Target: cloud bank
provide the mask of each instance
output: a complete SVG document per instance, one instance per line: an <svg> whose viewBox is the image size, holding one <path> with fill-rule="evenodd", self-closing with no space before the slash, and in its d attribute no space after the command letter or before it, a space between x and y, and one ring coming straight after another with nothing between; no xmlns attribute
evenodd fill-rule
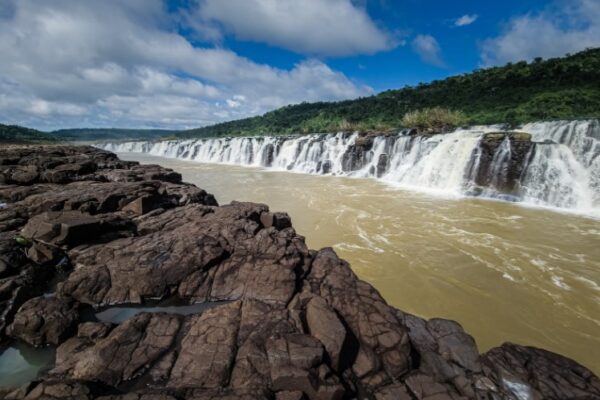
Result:
<svg viewBox="0 0 600 400"><path fill-rule="evenodd" d="M501 65L510 62L525 60L531 60L536 57L544 58L562 56L569 52L573 53L589 47L595 47L600 46L600 0L564 0L559 2L553 7L540 13L516 16L510 20L502 33L498 36L484 41L482 45L481 60L483 66Z"/></svg>
<svg viewBox="0 0 600 400"><path fill-rule="evenodd" d="M394 47L394 42L388 34L376 26L364 9L359 8L349 0L227 0L201 0L193 17L202 22L199 30L202 35L208 33L209 40L218 37L222 31L232 33L237 39L263 42L304 54L312 54L330 56L342 56L358 54L370 54ZM206 28L206 23L213 23L211 30Z"/></svg>
<svg viewBox="0 0 600 400"><path fill-rule="evenodd" d="M283 105L304 101L345 99L373 93L369 87L358 85L320 61L310 58L300 62L290 69L281 69L258 63L221 47L197 47L177 31L179 16L168 12L160 0L119 0L104 2L9 0L0 4L0 121L49 129L65 126L115 126L188 128L258 114Z"/></svg>

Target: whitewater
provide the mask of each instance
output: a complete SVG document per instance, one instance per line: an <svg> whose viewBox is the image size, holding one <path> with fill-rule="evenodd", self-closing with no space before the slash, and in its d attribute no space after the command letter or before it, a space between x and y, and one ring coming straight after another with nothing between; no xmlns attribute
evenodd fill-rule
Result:
<svg viewBox="0 0 600 400"><path fill-rule="evenodd" d="M491 169L491 184L482 191L474 192L474 174L481 157L481 144L485 134L500 131L500 126L480 126L458 129L452 133L432 135L411 135L405 130L389 135L376 136L358 169L350 170L344 165L344 156L356 142L359 133L314 134L288 137L270 136L196 139L184 140L122 142L98 144L97 146L113 152L131 152L205 163L213 163L265 168L272 170L324 175L336 175L376 179L401 188L452 196L468 196L476 193L481 197L515 201L527 205L552 208L600 218L600 123L597 119L576 121L554 121L525 124L514 131L529 133L533 142L521 174L517 192L508 197L494 188L494 184L507 170L512 148L511 140L505 139L493 155ZM383 174L378 167L382 156L386 157L387 165Z"/></svg>

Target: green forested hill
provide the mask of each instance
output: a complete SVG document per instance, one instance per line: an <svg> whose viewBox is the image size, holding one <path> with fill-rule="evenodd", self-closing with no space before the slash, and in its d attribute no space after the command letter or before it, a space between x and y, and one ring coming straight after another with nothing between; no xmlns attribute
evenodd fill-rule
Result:
<svg viewBox="0 0 600 400"><path fill-rule="evenodd" d="M50 143L58 141L55 137L49 134L33 129L15 125L6 125L0 124L0 143L19 143L23 144L30 143Z"/></svg>
<svg viewBox="0 0 600 400"><path fill-rule="evenodd" d="M116 140L128 140L151 139L161 138L173 136L177 131L154 129L129 129L107 128L75 128L73 129L62 129L51 132L51 134L62 140L79 141Z"/></svg>
<svg viewBox="0 0 600 400"><path fill-rule="evenodd" d="M284 107L257 117L248 118L181 132L177 136L190 137L303 133L333 131L341 129L382 129L399 127L403 116L406 112L422 108L439 106L464 112L471 124L516 123L538 120L600 117L600 49L590 49L573 55L545 60L537 59L530 63L522 62L486 69L417 86L383 92L374 96L339 102L305 103Z"/></svg>

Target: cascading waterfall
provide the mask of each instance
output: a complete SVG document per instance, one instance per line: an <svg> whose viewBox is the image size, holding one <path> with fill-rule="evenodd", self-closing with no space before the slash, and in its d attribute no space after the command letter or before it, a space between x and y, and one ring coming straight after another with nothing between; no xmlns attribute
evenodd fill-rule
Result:
<svg viewBox="0 0 600 400"><path fill-rule="evenodd" d="M135 152L206 163L231 164L313 174L327 174L375 178L401 187L457 195L475 194L480 196L505 199L509 198L529 204L567 209L590 215L600 216L600 122L596 120L580 121L557 121L526 124L515 131L531 134L531 144L528 138L520 151L511 134L502 131L500 126L480 126L432 136L411 134L407 131L365 139L356 133L318 134L293 137L247 137L141 142L110 143L97 146L115 152ZM490 146L488 133L497 138Z"/></svg>
<svg viewBox="0 0 600 400"><path fill-rule="evenodd" d="M536 145L534 156L525 172L523 179L523 200L530 203L578 210L584 213L600 215L600 121L596 120L589 121L559 121L555 122L526 124L522 130L532 133L532 140L540 143Z"/></svg>

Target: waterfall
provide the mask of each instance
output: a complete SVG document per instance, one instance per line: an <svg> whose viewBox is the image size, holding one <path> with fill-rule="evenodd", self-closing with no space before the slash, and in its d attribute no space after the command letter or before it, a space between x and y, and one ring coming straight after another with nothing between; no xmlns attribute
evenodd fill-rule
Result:
<svg viewBox="0 0 600 400"><path fill-rule="evenodd" d="M600 215L600 122L596 120L540 122L522 125L515 134L504 131L498 126L481 126L457 130L449 134L420 135L405 131L392 134L365 136L355 133L319 134L284 137L269 136L179 140L156 142L133 142L98 144L102 148L116 152L135 152L199 162L239 165L302 173L339 175L379 179L387 183L401 187L453 195L473 195L524 202L532 205L561 208L596 216Z"/></svg>
<svg viewBox="0 0 600 400"><path fill-rule="evenodd" d="M583 213L600 215L600 121L596 120L589 121L562 121L526 124L522 129L530 132L534 141L539 142L536 146L533 158L524 174L522 181L523 189L523 201L530 203L577 210Z"/></svg>

